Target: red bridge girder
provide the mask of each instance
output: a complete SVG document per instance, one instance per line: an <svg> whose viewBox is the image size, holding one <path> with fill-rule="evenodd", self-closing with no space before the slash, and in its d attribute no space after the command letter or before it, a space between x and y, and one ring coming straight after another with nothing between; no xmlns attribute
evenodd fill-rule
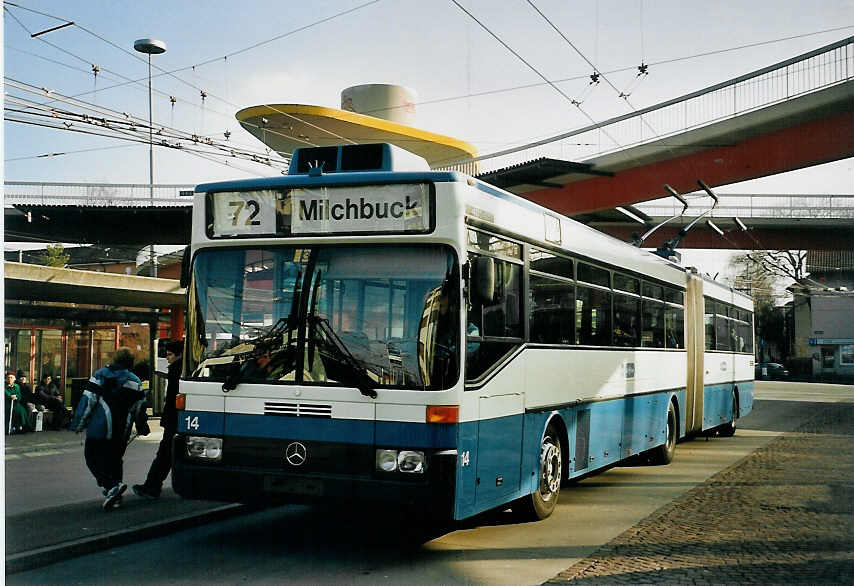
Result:
<svg viewBox="0 0 854 586"><path fill-rule="evenodd" d="M681 193L696 192L698 178L713 187L739 182L834 161L854 156L854 112L849 111L766 132L761 135L734 141L732 145L707 148L690 154L619 171L610 177L597 177L581 180L558 187L524 193L523 197L567 215L610 209L664 196L663 184L669 184Z"/></svg>
<svg viewBox="0 0 854 586"><path fill-rule="evenodd" d="M775 228L751 228L748 232L736 231L728 232L722 237L710 229L698 226L690 231L683 239L677 248L753 250L831 250L850 249L854 238L854 227L839 227L817 226L799 227L794 220L793 224L785 229ZM593 224L591 226L624 242L632 242L632 232L638 232L637 228L621 225ZM644 241L644 248L656 248L665 241L676 236L680 227L663 226ZM720 225L721 221L715 220Z"/></svg>

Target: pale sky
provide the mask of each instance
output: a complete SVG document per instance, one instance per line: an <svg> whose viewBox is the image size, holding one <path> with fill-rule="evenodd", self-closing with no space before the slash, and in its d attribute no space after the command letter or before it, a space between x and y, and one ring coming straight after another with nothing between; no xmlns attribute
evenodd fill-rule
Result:
<svg viewBox="0 0 854 586"><path fill-rule="evenodd" d="M482 154L590 124L589 120L450 0L318 0L311 2L150 0L146 2L24 0L6 5L4 16L4 64L8 95L42 99L9 87L9 82L30 84L147 120L147 66L132 49L134 40L150 36L167 42L168 52L153 57L155 97L154 122L220 140L228 130L234 144L263 152L264 146L239 126L233 115L241 108L267 103L298 103L340 107L340 90L361 83L397 83L417 91L417 127L472 142ZM637 109L712 85L854 34L854 0L756 0L752 1L638 0L530 0L602 73L649 64L649 74L638 83L634 69L606 75L618 89L631 89L630 102ZM148 148L143 145L8 122L4 124L4 180L133 183L148 183ZM457 0L463 6L550 81L589 75L592 67L524 0ZM849 160L718 189L723 193L850 193L854 184L854 163ZM155 183L193 183L274 175L281 170L242 161L226 166L172 150L155 150ZM587 78L557 84L567 95L584 97L583 109L597 121L629 112L628 107L606 83L587 93ZM59 25L70 20L77 24L33 38L29 35ZM101 70L96 78L91 72L93 63ZM167 71L184 70L163 76L156 67ZM178 98L173 108L167 96ZM198 88L209 95L202 101Z"/></svg>

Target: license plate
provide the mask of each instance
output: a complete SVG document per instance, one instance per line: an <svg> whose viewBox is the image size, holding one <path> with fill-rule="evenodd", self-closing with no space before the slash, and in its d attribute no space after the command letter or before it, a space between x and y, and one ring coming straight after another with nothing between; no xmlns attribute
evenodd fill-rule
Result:
<svg viewBox="0 0 854 586"><path fill-rule="evenodd" d="M265 488L268 492L277 493L293 494L311 496L319 496L323 494L323 486L322 482L318 480L298 478L289 478L267 477L265 484Z"/></svg>

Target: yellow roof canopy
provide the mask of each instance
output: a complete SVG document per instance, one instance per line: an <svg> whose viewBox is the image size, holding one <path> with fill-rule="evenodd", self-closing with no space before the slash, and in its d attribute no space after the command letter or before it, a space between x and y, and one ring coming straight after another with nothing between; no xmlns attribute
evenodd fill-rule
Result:
<svg viewBox="0 0 854 586"><path fill-rule="evenodd" d="M241 110L235 115L241 126L270 148L287 157L298 147L339 145L343 144L390 143L423 157L431 167L438 167L476 156L476 149L469 143L386 120L348 111L318 106L293 104L255 106Z"/></svg>

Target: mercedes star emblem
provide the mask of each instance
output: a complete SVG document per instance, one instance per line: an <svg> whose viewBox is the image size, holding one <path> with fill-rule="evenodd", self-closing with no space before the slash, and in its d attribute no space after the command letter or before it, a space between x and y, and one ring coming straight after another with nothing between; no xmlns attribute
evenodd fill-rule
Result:
<svg viewBox="0 0 854 586"><path fill-rule="evenodd" d="M305 445L299 442L292 442L287 447L285 453L285 458L290 465L297 466L303 465L307 458L307 449Z"/></svg>

